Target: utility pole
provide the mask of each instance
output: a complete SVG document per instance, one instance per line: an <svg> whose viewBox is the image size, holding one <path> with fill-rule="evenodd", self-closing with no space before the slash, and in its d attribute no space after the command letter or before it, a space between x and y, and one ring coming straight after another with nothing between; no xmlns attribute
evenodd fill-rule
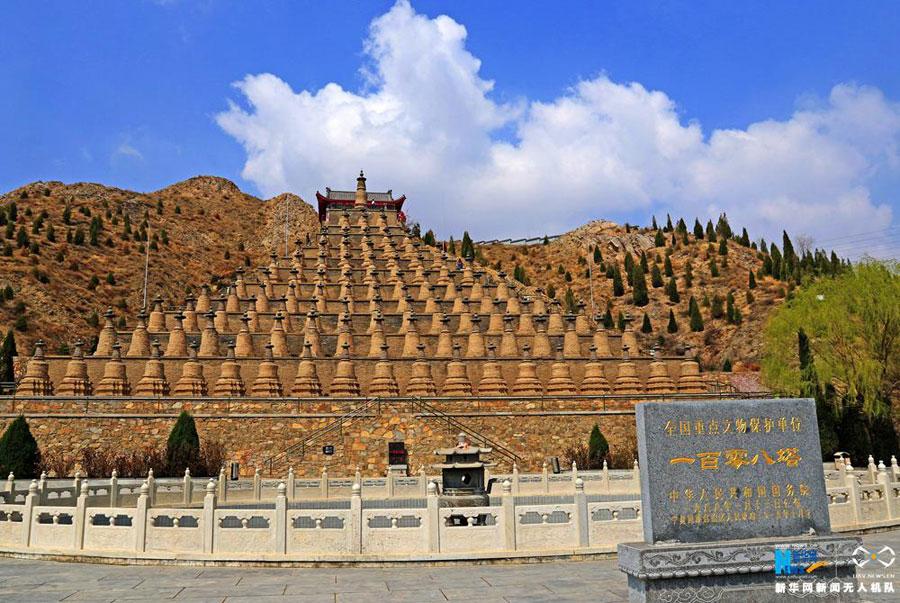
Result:
<svg viewBox="0 0 900 603"><path fill-rule="evenodd" d="M148 286L149 264L150 238L148 233L146 242L144 242L145 246L145 261L143 285L143 298L142 311L146 313L148 302ZM148 222L148 228L145 232L149 232L149 219Z"/></svg>
<svg viewBox="0 0 900 603"><path fill-rule="evenodd" d="M593 252L589 247L589 288L590 292L591 312L591 317L596 316L596 312L594 300L593 283L592 275L593 261Z"/></svg>

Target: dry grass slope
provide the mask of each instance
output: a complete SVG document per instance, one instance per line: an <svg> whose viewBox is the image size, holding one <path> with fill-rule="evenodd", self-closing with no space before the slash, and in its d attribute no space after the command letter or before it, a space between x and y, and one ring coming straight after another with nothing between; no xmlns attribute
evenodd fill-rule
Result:
<svg viewBox="0 0 900 603"><path fill-rule="evenodd" d="M280 205L291 203L290 239L316 232L319 223L314 209L294 195L286 194L265 201L241 192L234 183L218 177L198 176L148 194L88 183L35 182L0 196L0 207L8 209L15 202L17 217L12 238L3 238L7 227L0 227L0 250L12 251L11 255L0 254L0 289L10 285L16 296L0 304L0 331L4 332L19 322L16 336L20 352L30 351L35 339L45 339L51 353L79 337L88 339L97 333L90 320L93 313L102 314L107 306L121 307L122 313L132 315L141 307L144 266L144 245L150 246L149 297L159 294L170 300L182 300L188 288L226 278L239 264L256 265L264 261L277 244L284 247ZM27 234L29 244L19 248L16 237L21 229ZM92 244L91 223L99 218L96 244Z"/></svg>

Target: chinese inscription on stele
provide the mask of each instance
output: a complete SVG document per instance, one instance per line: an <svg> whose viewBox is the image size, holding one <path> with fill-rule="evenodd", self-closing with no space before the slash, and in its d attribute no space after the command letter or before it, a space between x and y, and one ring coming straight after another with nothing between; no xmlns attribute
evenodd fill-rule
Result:
<svg viewBox="0 0 900 603"><path fill-rule="evenodd" d="M701 542L809 534L812 527L818 534L830 534L830 530L814 400L806 399L778 399L687 402L648 402L636 406L638 445L640 462L644 534L646 542Z"/></svg>

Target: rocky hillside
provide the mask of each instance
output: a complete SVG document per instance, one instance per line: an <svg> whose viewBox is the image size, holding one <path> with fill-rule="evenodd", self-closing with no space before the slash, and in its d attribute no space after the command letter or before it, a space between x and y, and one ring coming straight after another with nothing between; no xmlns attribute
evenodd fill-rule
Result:
<svg viewBox="0 0 900 603"><path fill-rule="evenodd" d="M622 226L608 221L594 221L554 240L530 245L491 244L477 246L477 255L485 263L523 281L532 290L540 289L564 303L585 301L588 312L608 316L614 328L621 327L620 316L630 319L647 347L658 345L664 350L675 351L689 343L708 369L720 369L728 360L736 370L756 369L760 357L762 329L773 308L788 296L793 285L770 275L772 255L756 243L730 232L730 225L724 234L715 234L723 224L701 231L701 238L690 228L642 228ZM646 284L647 300L635 299L635 286L629 282L626 263L640 265L644 256L646 265L642 270ZM689 306L691 298L695 299L703 330L692 330ZM779 251L770 246L777 263L784 261ZM816 257L822 262L819 252L803 262L813 265ZM678 294L671 294L673 280ZM675 323L670 325L670 311Z"/></svg>
<svg viewBox="0 0 900 603"><path fill-rule="evenodd" d="M146 250L149 246L149 297L161 294L169 299L183 299L188 288L227 277L239 264L258 265L277 247L284 251L284 206L289 206L289 241L318 229L315 210L295 195L285 194L266 201L241 192L233 182L217 177L199 176L147 194L87 183L35 182L0 196L0 333L14 327L20 351L30 350L35 339L44 338L51 354L77 338L96 335L96 319L110 304L131 315L141 307Z"/></svg>

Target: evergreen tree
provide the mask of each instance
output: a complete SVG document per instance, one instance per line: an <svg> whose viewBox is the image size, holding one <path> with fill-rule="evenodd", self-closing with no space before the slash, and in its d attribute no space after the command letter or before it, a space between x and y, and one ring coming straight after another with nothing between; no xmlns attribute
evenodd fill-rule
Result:
<svg viewBox="0 0 900 603"><path fill-rule="evenodd" d="M754 274L752 270L750 270L749 273L748 288L751 290L756 288L757 287L756 280Z"/></svg>
<svg viewBox="0 0 900 603"><path fill-rule="evenodd" d="M710 273L712 277L718 277L719 275L718 265L717 264L714 257L710 257L709 265Z"/></svg>
<svg viewBox="0 0 900 603"><path fill-rule="evenodd" d="M718 254L722 256L727 256L728 252L727 239L723 238L719 242Z"/></svg>
<svg viewBox="0 0 900 603"><path fill-rule="evenodd" d="M728 221L725 213L722 213L719 218L715 229L718 236L722 238L732 238L733 232Z"/></svg>
<svg viewBox="0 0 900 603"><path fill-rule="evenodd" d="M649 272L649 266L646 254L643 250L640 257L640 265L645 275Z"/></svg>
<svg viewBox="0 0 900 603"><path fill-rule="evenodd" d="M611 305L608 303L605 314L604 313L602 321L605 329L610 329L614 327L614 321L612 315L611 309Z"/></svg>
<svg viewBox="0 0 900 603"><path fill-rule="evenodd" d="M186 411L182 411L170 433L167 441L166 456L167 471L171 475L176 476L183 473L185 468L192 468L196 466L199 460L200 450L200 442L193 417Z"/></svg>
<svg viewBox="0 0 900 603"><path fill-rule="evenodd" d="M627 282L631 286L633 286L632 274L634 269L634 261L632 256L630 252L626 252L624 258L624 270Z"/></svg>
<svg viewBox="0 0 900 603"><path fill-rule="evenodd" d="M669 255L666 255L664 262L664 273L666 277L672 277L674 274L673 267Z"/></svg>
<svg viewBox="0 0 900 603"><path fill-rule="evenodd" d="M704 326L702 317L700 313L699 307L694 297L692 295L689 301L690 328L692 332L699 332L704 330Z"/></svg>
<svg viewBox="0 0 900 603"><path fill-rule="evenodd" d="M654 214L654 216L652 216L651 230L658 230L658 227L656 219Z"/></svg>
<svg viewBox="0 0 900 603"><path fill-rule="evenodd" d="M747 247L751 247L751 242L746 228L743 228L741 236L739 240L741 245Z"/></svg>
<svg viewBox="0 0 900 603"><path fill-rule="evenodd" d="M624 315L622 311L619 311L617 319L617 326L618 330L623 331L624 331L626 327L626 323Z"/></svg>
<svg viewBox="0 0 900 603"><path fill-rule="evenodd" d="M673 334L678 332L678 327L675 316L674 311L670 309L667 327L667 333Z"/></svg>
<svg viewBox="0 0 900 603"><path fill-rule="evenodd" d="M711 301L711 308L710 312L713 319L721 319L724 315L723 300L718 294L714 294Z"/></svg>
<svg viewBox="0 0 900 603"><path fill-rule="evenodd" d="M473 242L468 232L465 231L463 236L461 248L461 256L466 259L473 259L476 255L475 251L475 247Z"/></svg>
<svg viewBox="0 0 900 603"><path fill-rule="evenodd" d="M17 354L14 332L10 329L0 345L0 382L4 382L9 383L15 381L14 364L14 358Z"/></svg>
<svg viewBox="0 0 900 603"><path fill-rule="evenodd" d="M92 220L90 225L89 234L89 241L92 246L98 246L98 238L99 232L101 228L101 220L99 216L95 216Z"/></svg>
<svg viewBox="0 0 900 603"><path fill-rule="evenodd" d="M613 270L613 296L618 297L624 295L624 285L623 285L621 273L618 266L616 265Z"/></svg>
<svg viewBox="0 0 900 603"><path fill-rule="evenodd" d="M665 239L661 230L657 230L655 235L654 242L655 247L661 247L665 246Z"/></svg>
<svg viewBox="0 0 900 603"><path fill-rule="evenodd" d="M567 313L571 314L575 314L578 308L577 301L571 288L567 288L566 292L564 296L564 303Z"/></svg>
<svg viewBox="0 0 900 603"><path fill-rule="evenodd" d="M797 261L797 257L790 239L786 231L783 231L783 242L782 253L784 258L785 264L793 268L793 264Z"/></svg>
<svg viewBox="0 0 900 603"><path fill-rule="evenodd" d="M11 473L18 479L34 479L39 476L41 455L36 441L31 432L28 423L21 414L8 426L0 440L0 474L7 475Z"/></svg>
<svg viewBox="0 0 900 603"><path fill-rule="evenodd" d="M643 317L641 328L641 332L647 334L652 333L652 325L648 315L645 313Z"/></svg>
<svg viewBox="0 0 900 603"><path fill-rule="evenodd" d="M732 372L732 364L729 358L726 358L723 364L722 371L725 372Z"/></svg>
<svg viewBox="0 0 900 603"><path fill-rule="evenodd" d="M651 270L651 284L653 288L658 288L663 286L662 274L661 273L658 265L654 264Z"/></svg>
<svg viewBox="0 0 900 603"><path fill-rule="evenodd" d="M451 236L449 240L448 247L448 253L451 255L456 255L456 245L454 240L452 236Z"/></svg>
<svg viewBox="0 0 900 603"><path fill-rule="evenodd" d="M667 213L667 221L665 229L666 232L670 232L673 231L673 226L670 214Z"/></svg>
<svg viewBox="0 0 900 603"><path fill-rule="evenodd" d="M712 224L711 220L708 220L706 227L706 238L708 242L716 242L717 238L715 231Z"/></svg>
<svg viewBox="0 0 900 603"><path fill-rule="evenodd" d="M634 269L633 276L633 303L640 307L646 306L649 302L649 298L647 288L644 272L641 266L637 265Z"/></svg>
<svg viewBox="0 0 900 603"><path fill-rule="evenodd" d="M771 265L771 275L777 280L782 280L784 275L783 268L783 258L777 246L773 243L770 247Z"/></svg>
<svg viewBox="0 0 900 603"><path fill-rule="evenodd" d="M736 309L734 304L735 302L733 294L731 291L729 291L726 298L726 319L729 324L735 324L737 316L736 315Z"/></svg>
<svg viewBox="0 0 900 603"><path fill-rule="evenodd" d="M668 282L666 286L666 292L668 296L669 301L677 304L680 300L680 296L677 285L677 280L673 277L671 277Z"/></svg>
<svg viewBox="0 0 900 603"><path fill-rule="evenodd" d="M692 280L693 276L692 271L692 265L689 260L685 265L685 274L684 278L685 282L685 288L692 288Z"/></svg>
<svg viewBox="0 0 900 603"><path fill-rule="evenodd" d="M594 264L599 264L603 262L603 259L599 246L594 246L593 253L593 260Z"/></svg>
<svg viewBox="0 0 900 603"><path fill-rule="evenodd" d="M704 238L704 232L703 228L698 219L695 218L695 223L693 228L693 232L695 239L699 241Z"/></svg>
<svg viewBox="0 0 900 603"><path fill-rule="evenodd" d="M679 219L676 225L676 230L679 232L686 233L687 229L686 224L683 218L679 218Z"/></svg>
<svg viewBox="0 0 900 603"><path fill-rule="evenodd" d="M588 453L590 469L601 469L604 461L608 455L609 449L608 442L600 430L599 426L595 423L590 433L588 447Z"/></svg>
<svg viewBox="0 0 900 603"><path fill-rule="evenodd" d="M430 228L424 236L423 241L425 244L434 247L436 242L435 236L432 230Z"/></svg>

